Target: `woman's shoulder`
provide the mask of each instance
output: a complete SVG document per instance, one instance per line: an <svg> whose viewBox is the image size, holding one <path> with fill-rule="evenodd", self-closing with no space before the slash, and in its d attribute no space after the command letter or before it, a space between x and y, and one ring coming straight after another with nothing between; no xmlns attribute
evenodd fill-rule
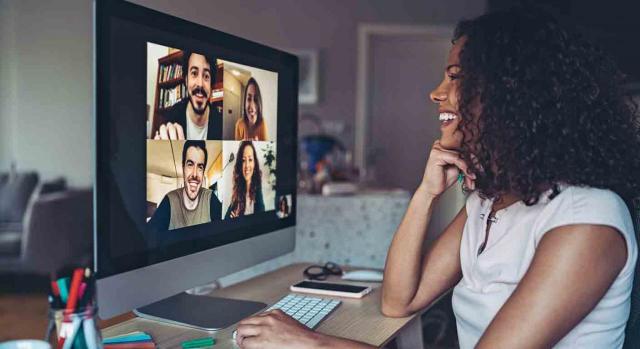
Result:
<svg viewBox="0 0 640 349"><path fill-rule="evenodd" d="M616 193L608 189L583 186L566 186L560 186L560 193L551 199L545 198L543 203L545 206L540 213L537 224L537 233L540 237L550 230L563 225L578 224L591 224L612 226L626 236L634 236L634 230L630 211L622 198Z"/></svg>
<svg viewBox="0 0 640 349"><path fill-rule="evenodd" d="M560 185L558 194L552 198L545 197L541 199L546 202L547 207L546 210L556 210L560 209L565 210L565 214L579 215L586 214L594 214L605 215L620 211L628 211L625 202L618 194L611 190L607 189L586 186L564 185Z"/></svg>

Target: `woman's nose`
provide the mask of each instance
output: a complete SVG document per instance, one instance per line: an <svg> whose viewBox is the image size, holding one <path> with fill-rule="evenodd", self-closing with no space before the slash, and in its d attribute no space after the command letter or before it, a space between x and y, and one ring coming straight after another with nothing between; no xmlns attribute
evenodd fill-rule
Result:
<svg viewBox="0 0 640 349"><path fill-rule="evenodd" d="M439 103L445 101L447 97L446 91L443 86L443 84L440 84L440 85L436 87L437 88L430 92L429 96L431 100L435 103Z"/></svg>

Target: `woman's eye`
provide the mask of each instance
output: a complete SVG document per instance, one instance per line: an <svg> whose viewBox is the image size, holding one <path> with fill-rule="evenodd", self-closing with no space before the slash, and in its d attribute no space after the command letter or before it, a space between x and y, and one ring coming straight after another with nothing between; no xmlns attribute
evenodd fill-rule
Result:
<svg viewBox="0 0 640 349"><path fill-rule="evenodd" d="M453 74L449 74L448 76L450 80L457 80L459 77L459 75Z"/></svg>

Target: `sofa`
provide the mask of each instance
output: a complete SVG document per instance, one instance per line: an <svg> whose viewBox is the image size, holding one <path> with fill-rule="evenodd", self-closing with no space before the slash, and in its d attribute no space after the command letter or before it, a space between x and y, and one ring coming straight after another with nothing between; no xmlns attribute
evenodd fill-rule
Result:
<svg viewBox="0 0 640 349"><path fill-rule="evenodd" d="M0 273L12 273L49 274L67 266L90 265L92 253L92 189L81 189L67 188L65 181L61 179L50 181L40 181L38 174L34 172L0 173Z"/></svg>

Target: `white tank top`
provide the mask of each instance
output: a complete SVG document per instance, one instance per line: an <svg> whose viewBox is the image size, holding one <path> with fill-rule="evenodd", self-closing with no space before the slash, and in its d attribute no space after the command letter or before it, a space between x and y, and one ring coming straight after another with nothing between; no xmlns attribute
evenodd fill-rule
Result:
<svg viewBox="0 0 640 349"><path fill-rule="evenodd" d="M462 278L453 291L452 304L456 319L460 348L471 348L475 346L493 318L515 289L531 263L537 246L545 233L556 227L573 224L595 224L611 226L619 231L625 238L627 249L627 261L608 291L592 311L553 348L621 348L624 341L624 332L630 309L630 296L638 250L631 217L627 207L622 199L612 191L587 187L561 186L561 192L552 201L547 200L549 192L543 194L536 205L527 207L521 200L496 213L496 222L491 225L489 237L484 251L478 256L477 252L485 237L486 219L491 210L492 200L483 200L473 192L466 201L467 221L464 227L460 250Z"/></svg>

